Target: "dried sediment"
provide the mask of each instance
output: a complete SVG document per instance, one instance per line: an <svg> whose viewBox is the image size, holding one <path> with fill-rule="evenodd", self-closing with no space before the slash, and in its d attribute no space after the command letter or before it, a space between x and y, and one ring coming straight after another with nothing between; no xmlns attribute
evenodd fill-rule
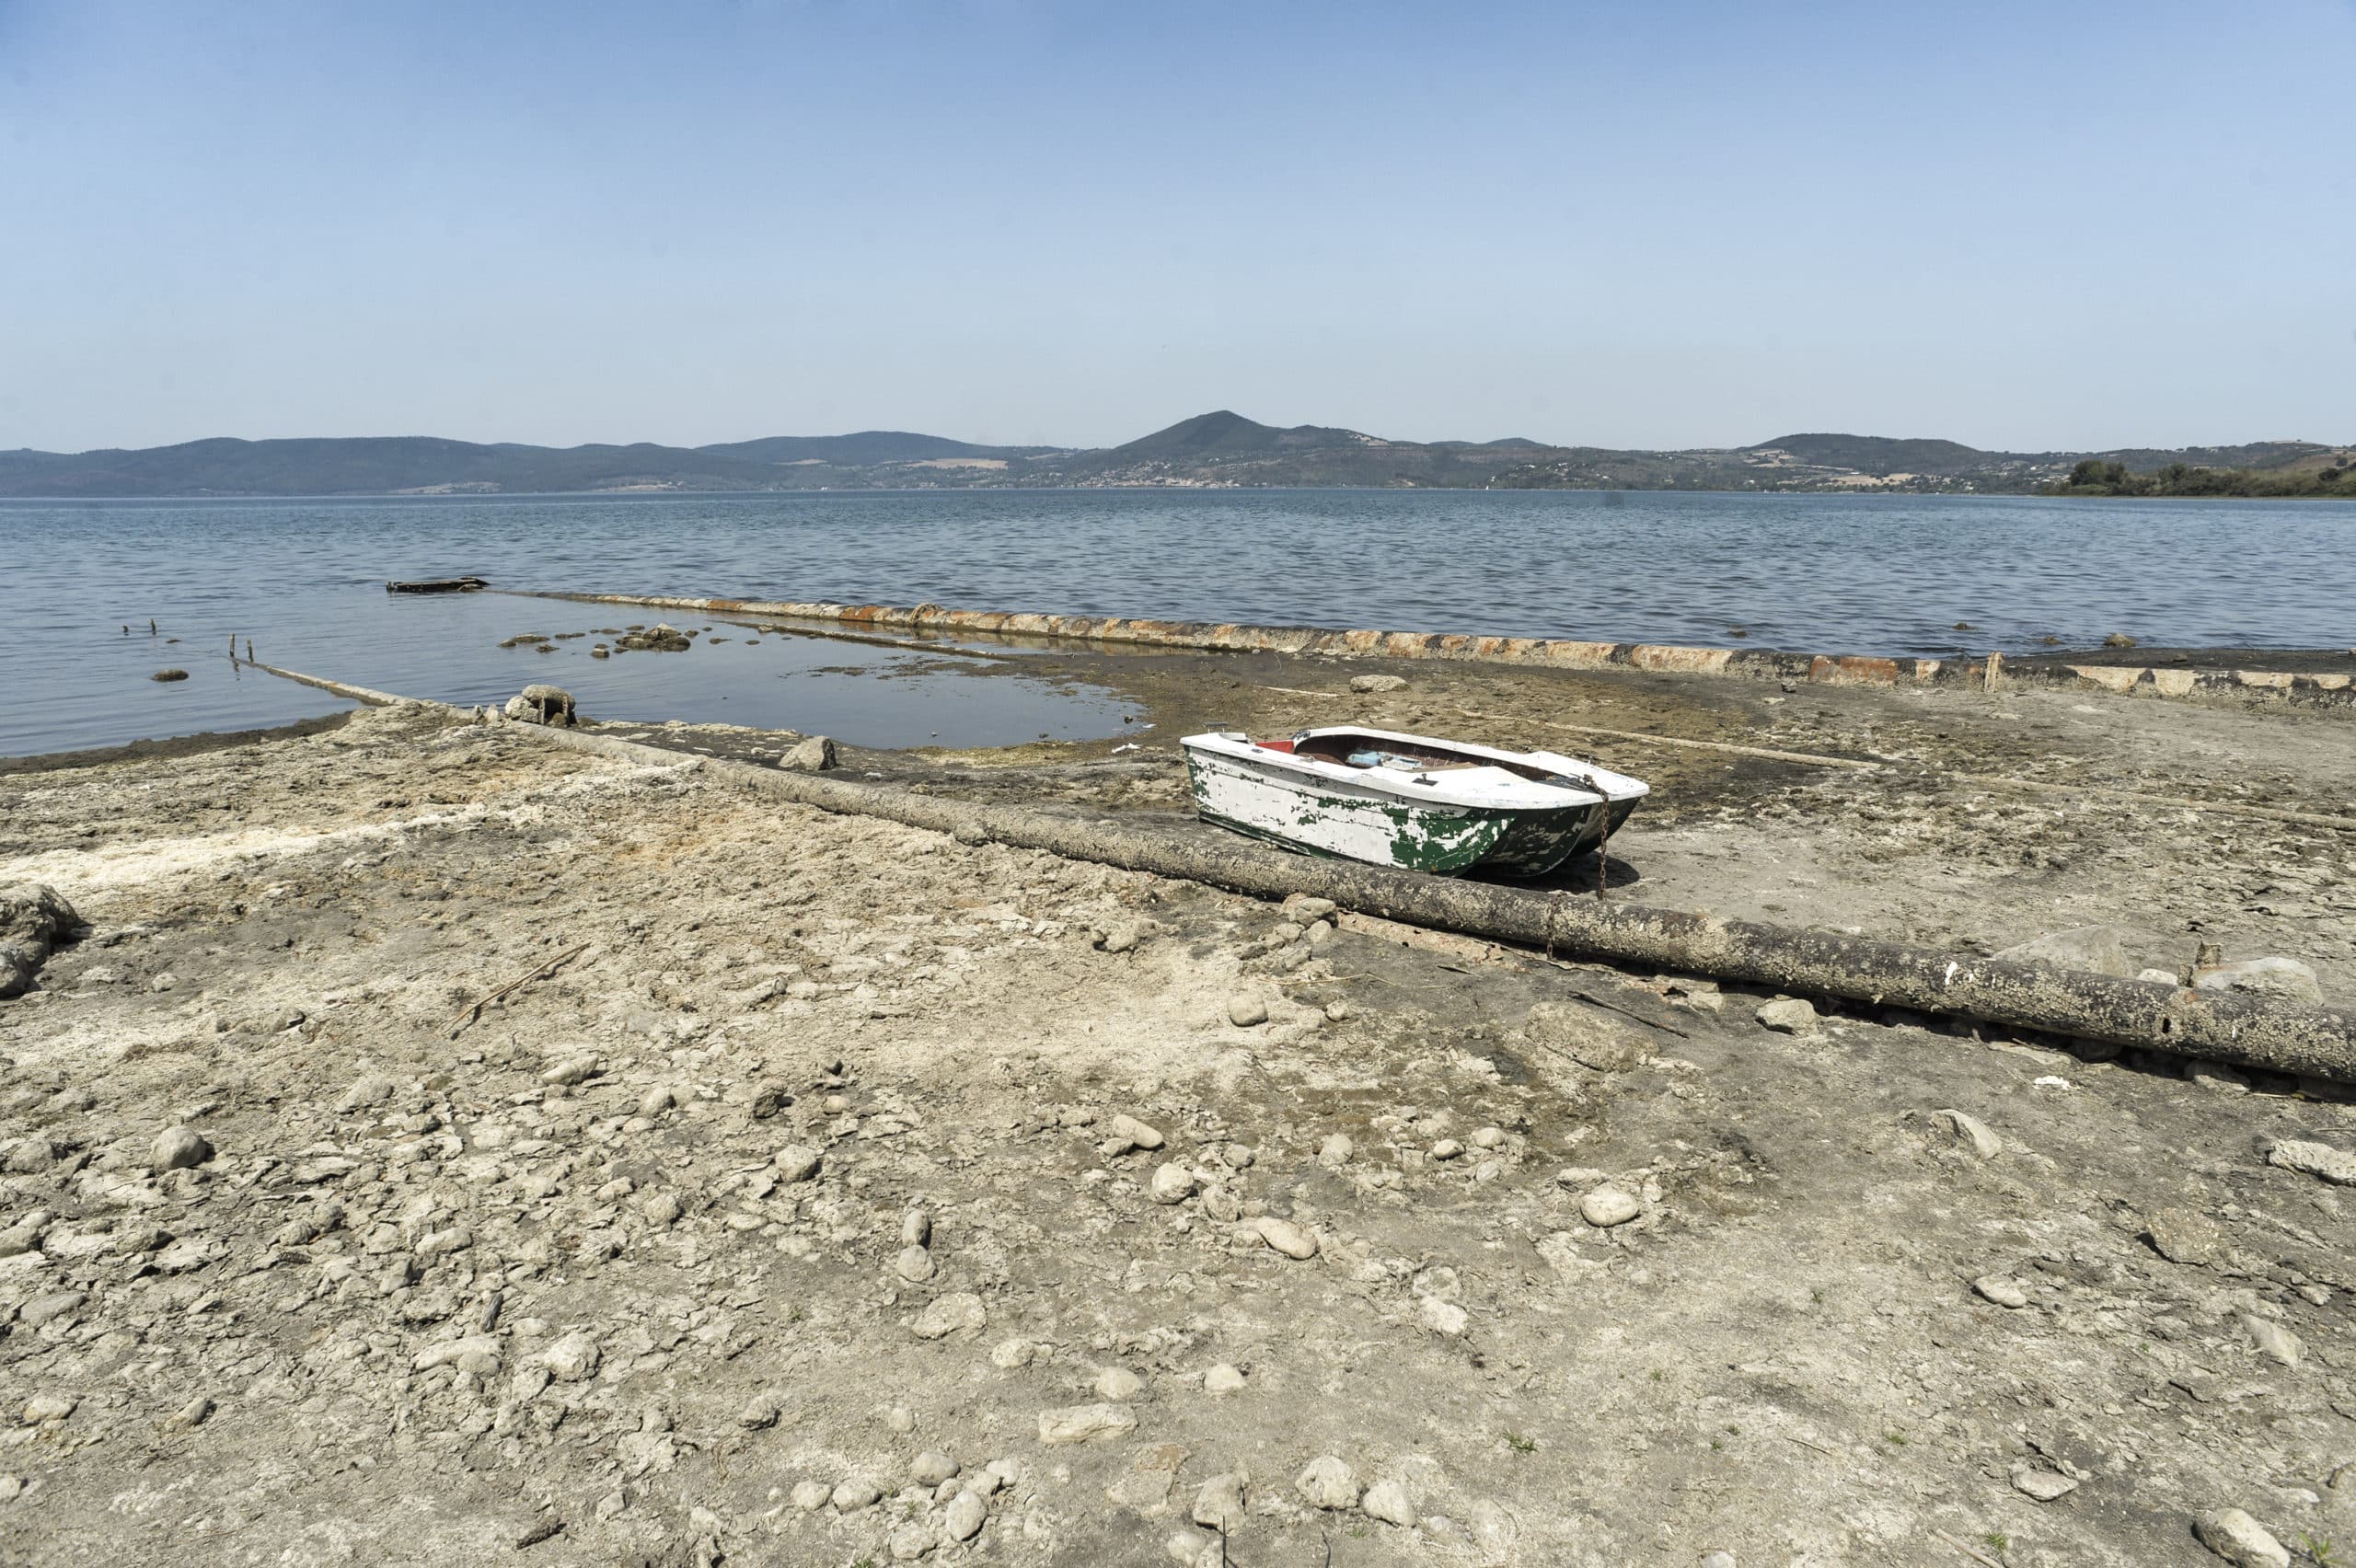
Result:
<svg viewBox="0 0 2356 1568"><path fill-rule="evenodd" d="M1754 1021L1771 995L1340 929L1327 911L749 795L703 767L551 748L538 733L409 707L368 711L332 734L0 781L0 871L59 885L94 926L0 1015L11 1081L0 1109L0 1366L17 1439L0 1450L0 1552L37 1561L167 1544L179 1562L243 1562L254 1543L371 1561L1127 1562L1233 1559L1615 1563L1671 1559L1937 1561L1962 1539L2019 1568L2176 1562L2227 1512L2284 1540L2348 1534L2330 1462L2349 1358L2351 1224L2327 1184L2356 1119L2267 1075L2200 1081L2002 1033L1981 1041L1865 1010L1815 1009L1788 1035ZM510 993L453 1043L453 1013L585 942L580 958Z"/></svg>

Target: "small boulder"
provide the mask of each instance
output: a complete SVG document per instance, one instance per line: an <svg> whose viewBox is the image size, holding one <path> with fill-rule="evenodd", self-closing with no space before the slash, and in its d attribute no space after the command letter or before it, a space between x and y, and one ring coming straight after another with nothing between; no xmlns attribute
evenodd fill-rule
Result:
<svg viewBox="0 0 2356 1568"><path fill-rule="evenodd" d="M778 766L786 770L817 772L833 770L838 767L839 762L836 743L828 736L811 734L780 755Z"/></svg>
<svg viewBox="0 0 2356 1568"><path fill-rule="evenodd" d="M2315 1176L2333 1184L2356 1186L2356 1155L2325 1144L2301 1140L2283 1140L2273 1144L2266 1157L2269 1164Z"/></svg>
<svg viewBox="0 0 2356 1568"><path fill-rule="evenodd" d="M1328 1455L1312 1459L1295 1479L1295 1490L1303 1501L1313 1507L1327 1510L1340 1510L1353 1508L1359 1502L1360 1493L1355 1471L1340 1458Z"/></svg>
<svg viewBox="0 0 2356 1568"><path fill-rule="evenodd" d="M0 887L0 1000L15 997L29 989L40 968L59 940L79 928L83 923L68 903L55 890L44 884L22 883Z"/></svg>
<svg viewBox="0 0 2356 1568"><path fill-rule="evenodd" d="M1972 1289L1984 1299L2007 1309L2025 1309L2029 1304L2029 1297L2021 1281L2007 1275L1988 1274L1972 1281Z"/></svg>
<svg viewBox="0 0 2356 1568"><path fill-rule="evenodd" d="M214 1147L202 1136L184 1126L175 1126L158 1136L152 1148L153 1168L159 1172L193 1168L210 1161L214 1156Z"/></svg>
<svg viewBox="0 0 2356 1568"><path fill-rule="evenodd" d="M152 681L162 683L169 683L184 681L190 678L187 670L177 668L167 668L156 672L149 677Z"/></svg>
<svg viewBox="0 0 2356 1568"><path fill-rule="evenodd" d="M1588 1223L1600 1228L1609 1228L1631 1222L1642 1214L1642 1205L1637 1198L1620 1187L1604 1184L1583 1195L1579 1205L1581 1216Z"/></svg>
<svg viewBox="0 0 2356 1568"><path fill-rule="evenodd" d="M628 633L618 639L616 646L626 651L686 651L692 647L692 640L689 635L665 624L659 623L653 627Z"/></svg>
<svg viewBox="0 0 2356 1568"><path fill-rule="evenodd" d="M1314 1232L1293 1221L1275 1216L1265 1216L1252 1223L1255 1231L1268 1247L1289 1258L1305 1261L1315 1256L1320 1250L1320 1240Z"/></svg>
<svg viewBox="0 0 2356 1568"><path fill-rule="evenodd" d="M1413 1528L1418 1519L1414 1501L1405 1485L1397 1480L1380 1481L1369 1489L1357 1506L1369 1517L1404 1528Z"/></svg>
<svg viewBox="0 0 2356 1568"><path fill-rule="evenodd" d="M2276 1000L2320 1006L2323 998L2315 971L2304 963L2285 957L2269 956L2205 966L2195 971L2192 984L2196 990L2235 992Z"/></svg>
<svg viewBox="0 0 2356 1568"><path fill-rule="evenodd" d="M1198 1182L1194 1173L1184 1166L1168 1161L1156 1169L1150 1180L1149 1195L1155 1203L1166 1205L1179 1204L1197 1190Z"/></svg>
<svg viewBox="0 0 2356 1568"><path fill-rule="evenodd" d="M952 1499L945 1511L942 1523L943 1531L952 1541L969 1541L980 1532L987 1518L988 1507L987 1498L978 1491L968 1489L961 1491Z"/></svg>
<svg viewBox="0 0 2356 1568"><path fill-rule="evenodd" d="M2132 977L2138 971L2126 953L2123 938L2131 934L2116 926L2095 925L2043 934L2028 941L2000 951L1992 955L1997 961L2034 963L2120 977Z"/></svg>
<svg viewBox="0 0 2356 1568"><path fill-rule="evenodd" d="M1224 1531L1245 1516L1248 1483L1247 1475L1239 1471L1230 1471L1209 1477L1198 1489L1191 1512L1193 1521L1203 1528Z"/></svg>
<svg viewBox="0 0 2356 1568"><path fill-rule="evenodd" d="M1256 996L1239 995L1230 999L1227 1009L1228 1020L1237 1028L1251 1028L1266 1022L1270 1015L1266 1002Z"/></svg>
<svg viewBox="0 0 2356 1568"><path fill-rule="evenodd" d="M1353 676L1349 683L1349 689L1356 694L1382 694L1404 689L1409 684L1405 678L1395 674L1370 674Z"/></svg>
<svg viewBox="0 0 2356 1568"><path fill-rule="evenodd" d="M2166 1207L2150 1215L2145 1234L2154 1250L2169 1261L2187 1265L2204 1265L2222 1254L2224 1243L2223 1230L2213 1219L2199 1211L2182 1207Z"/></svg>
<svg viewBox="0 0 2356 1568"><path fill-rule="evenodd" d="M1758 1022L1769 1030L1795 1035L1814 1031L1819 1017L1811 1004L1804 998L1788 997L1768 1002L1761 1007L1755 1015Z"/></svg>
<svg viewBox="0 0 2356 1568"><path fill-rule="evenodd" d="M2137 646L2137 639L2122 632L2114 631L2104 638L2102 646L2112 649L2131 649Z"/></svg>
<svg viewBox="0 0 2356 1568"><path fill-rule="evenodd" d="M1166 1139L1161 1131L1125 1113L1117 1113L1108 1122L1105 1149L1108 1155L1116 1155L1137 1149L1151 1151L1161 1148Z"/></svg>
<svg viewBox="0 0 2356 1568"><path fill-rule="evenodd" d="M1948 1129L1957 1143L1969 1146L1977 1159L1992 1159L2001 1153L2003 1147L2000 1139L1985 1124L1969 1113L1956 1109L1942 1109L1934 1114Z"/></svg>
<svg viewBox="0 0 2356 1568"><path fill-rule="evenodd" d="M978 1296L971 1293L952 1293L938 1297L925 1307L912 1324L912 1332L917 1338L928 1341L938 1340L960 1332L978 1330L985 1326L987 1319L984 1304Z"/></svg>
<svg viewBox="0 0 2356 1568"><path fill-rule="evenodd" d="M502 710L506 718L512 721L546 725L573 726L577 721L574 699L569 692L553 685L537 683L525 686L518 695L508 699Z"/></svg>
<svg viewBox="0 0 2356 1568"><path fill-rule="evenodd" d="M2195 1524L2195 1535L2210 1551L2238 1568L2289 1568L2291 1554L2273 1535L2246 1512L2237 1508L2225 1508L2201 1516Z"/></svg>

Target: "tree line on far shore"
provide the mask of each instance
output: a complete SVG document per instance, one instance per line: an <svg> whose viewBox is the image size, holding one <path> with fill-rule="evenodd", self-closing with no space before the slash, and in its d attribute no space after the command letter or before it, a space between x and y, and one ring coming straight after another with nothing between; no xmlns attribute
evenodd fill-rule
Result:
<svg viewBox="0 0 2356 1568"><path fill-rule="evenodd" d="M2356 469L2343 455L2327 467L2292 471L2267 471L2189 466L2179 461L2145 473L2130 472L2122 463L2090 457L2076 464L2066 480L2044 487L2042 493L2067 496L2212 497L2336 497L2356 500Z"/></svg>

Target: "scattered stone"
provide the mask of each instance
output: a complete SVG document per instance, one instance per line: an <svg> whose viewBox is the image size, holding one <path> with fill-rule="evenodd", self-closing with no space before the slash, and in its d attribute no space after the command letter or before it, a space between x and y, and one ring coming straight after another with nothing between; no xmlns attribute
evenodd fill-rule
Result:
<svg viewBox="0 0 2356 1568"><path fill-rule="evenodd" d="M1110 1440L1126 1435L1137 1427L1137 1416L1125 1407L1108 1402L1060 1408L1045 1412L1038 1418L1038 1440L1042 1445L1057 1446Z"/></svg>
<svg viewBox="0 0 2356 1568"><path fill-rule="evenodd" d="M1638 1198L1619 1187L1607 1184L1590 1191L1582 1197L1579 1207L1582 1217L1590 1225L1603 1229L1634 1221L1642 1214L1642 1205Z"/></svg>
<svg viewBox="0 0 2356 1568"><path fill-rule="evenodd" d="M1248 1028L1265 1023L1271 1015L1265 1000L1253 995L1238 995L1230 999L1227 1008L1227 1016L1232 1025L1239 1028Z"/></svg>
<svg viewBox="0 0 2356 1568"><path fill-rule="evenodd" d="M1356 1150L1354 1141L1347 1136L1339 1132L1327 1136L1322 1142L1318 1156L1319 1163L1328 1168L1338 1168L1348 1163Z"/></svg>
<svg viewBox="0 0 2356 1568"><path fill-rule="evenodd" d="M159 670L151 674L150 679L155 682L165 683L183 681L190 678L189 674L185 669L173 667Z"/></svg>
<svg viewBox="0 0 2356 1568"><path fill-rule="evenodd" d="M1369 1488L1357 1506L1369 1517L1404 1528L1413 1528L1418 1517L1413 1499L1404 1484L1395 1480L1383 1480Z"/></svg>
<svg viewBox="0 0 2356 1568"><path fill-rule="evenodd" d="M2204 1265L2221 1255L2224 1243L2223 1230L2213 1219L2197 1211L2180 1207L2171 1207L2155 1212L2148 1219L2145 1236L2156 1252L2172 1262L2190 1265Z"/></svg>
<svg viewBox="0 0 2356 1568"><path fill-rule="evenodd" d="M1253 1222L1253 1228L1267 1246L1288 1257L1304 1261L1315 1256L1320 1249L1319 1239L1314 1232L1293 1221L1275 1216L1265 1216Z"/></svg>
<svg viewBox="0 0 2356 1568"><path fill-rule="evenodd" d="M994 1345L988 1356L992 1366L1001 1370L1014 1370L1029 1365L1034 1358L1034 1349L1031 1343L1021 1338L1009 1338Z"/></svg>
<svg viewBox="0 0 2356 1568"><path fill-rule="evenodd" d="M509 721L545 725L572 727L577 723L574 698L569 692L553 685L536 683L525 686L518 695L508 699L502 710Z"/></svg>
<svg viewBox="0 0 2356 1568"><path fill-rule="evenodd" d="M930 1487L935 1487L959 1474L962 1467L951 1457L936 1450L928 1450L918 1454L911 1464L910 1474L912 1481Z"/></svg>
<svg viewBox="0 0 2356 1568"><path fill-rule="evenodd" d="M14 997L29 989L38 972L59 940L77 929L83 923L64 898L46 884L24 883L0 887L0 999Z"/></svg>
<svg viewBox="0 0 2356 1568"><path fill-rule="evenodd" d="M2227 1508L2202 1516L2195 1523L2195 1535L2210 1551L2238 1568L2289 1568L2291 1554L2270 1532L2240 1508Z"/></svg>
<svg viewBox="0 0 2356 1568"><path fill-rule="evenodd" d="M618 638L615 646L625 651L680 651L692 648L692 639L687 634L666 624L659 623L653 628L629 632Z"/></svg>
<svg viewBox="0 0 2356 1568"><path fill-rule="evenodd" d="M911 1283L922 1283L930 1279L935 1272L934 1262L930 1249L921 1245L910 1245L902 1249L894 1260L894 1270L900 1277Z"/></svg>
<svg viewBox="0 0 2356 1568"><path fill-rule="evenodd" d="M1814 1031L1819 1022L1819 1016L1811 1004L1804 998L1787 997L1768 1002L1758 1009L1755 1016L1758 1022L1770 1030L1795 1035Z"/></svg>
<svg viewBox="0 0 2356 1568"><path fill-rule="evenodd" d="M1441 1138L1433 1143L1426 1152L1431 1159L1443 1162L1452 1160L1461 1157L1464 1151L1464 1145L1455 1138Z"/></svg>
<svg viewBox="0 0 2356 1568"><path fill-rule="evenodd" d="M912 1209L904 1215L901 1228L901 1240L905 1246L929 1247L932 1233L931 1217L924 1211Z"/></svg>
<svg viewBox="0 0 2356 1568"><path fill-rule="evenodd" d="M2191 984L2196 990L2228 991L2283 1001L2320 1006L2323 998L2316 973L2308 964L2288 957L2268 956L2201 967L2195 971Z"/></svg>
<svg viewBox="0 0 2356 1568"><path fill-rule="evenodd" d="M2244 1330L2258 1351L2286 1368L2298 1366L2302 1358L2303 1343L2294 1333L2276 1321L2246 1312L2241 1319Z"/></svg>
<svg viewBox="0 0 2356 1568"><path fill-rule="evenodd" d="M1242 1520L1246 1512L1248 1477L1241 1471L1229 1471L1209 1477L1198 1490L1189 1516L1195 1524L1223 1533L1230 1533L1233 1522Z"/></svg>
<svg viewBox="0 0 2356 1568"><path fill-rule="evenodd" d="M951 1501L944 1513L942 1529L950 1540L961 1542L973 1539L981 1530L988 1516L988 1506L986 1495L974 1488L960 1491Z"/></svg>
<svg viewBox="0 0 2356 1568"><path fill-rule="evenodd" d="M1155 1203L1166 1205L1181 1203L1196 1191L1199 1183L1194 1172L1183 1165L1167 1161L1156 1169L1149 1182L1149 1195Z"/></svg>
<svg viewBox="0 0 2356 1568"><path fill-rule="evenodd" d="M937 1533L931 1525L920 1520L903 1525L891 1532L886 1544L890 1555L895 1561L907 1562L918 1560L932 1551L938 1543Z"/></svg>
<svg viewBox="0 0 2356 1568"><path fill-rule="evenodd" d="M191 1429L202 1424L210 1418L215 1408L214 1401L208 1396L197 1395L179 1407L169 1419L168 1424L179 1429Z"/></svg>
<svg viewBox="0 0 2356 1568"><path fill-rule="evenodd" d="M1110 1157L1134 1150L1156 1150L1163 1146L1165 1139L1161 1131L1125 1113L1116 1113L1106 1125L1107 1137L1103 1148Z"/></svg>
<svg viewBox="0 0 2356 1568"><path fill-rule="evenodd" d="M760 1430L775 1425L781 1417L783 1407L782 1398L773 1391L764 1391L754 1396L739 1413L737 1419L740 1425L749 1430Z"/></svg>
<svg viewBox="0 0 2356 1568"><path fill-rule="evenodd" d="M1322 1010L1329 1022L1345 1022L1353 1014L1353 1009L1345 998L1336 997L1327 1003Z"/></svg>
<svg viewBox="0 0 2356 1568"><path fill-rule="evenodd" d="M571 1087L598 1076L603 1070L602 1062L594 1055L583 1055L572 1057L549 1066L540 1074L542 1083L553 1088Z"/></svg>
<svg viewBox="0 0 2356 1568"><path fill-rule="evenodd" d="M2120 649L2131 649L2137 646L2137 639L2125 633L2114 631L2104 638L2103 646L2107 648Z"/></svg>
<svg viewBox="0 0 2356 1568"><path fill-rule="evenodd" d="M2002 1141L1987 1125L1977 1118L1960 1110L1944 1109L1935 1113L1936 1117L1945 1123L1958 1143L1968 1144L1978 1158L1984 1159L1993 1159L2002 1152Z"/></svg>
<svg viewBox="0 0 2356 1568"><path fill-rule="evenodd" d="M779 761L779 767L789 770L816 772L834 770L839 767L837 749L831 738L814 734L804 739L784 753Z"/></svg>
<svg viewBox="0 0 2356 1568"><path fill-rule="evenodd" d="M565 1334L538 1354L533 1360L556 1382L582 1382L595 1375L601 1363L601 1350L596 1338L586 1331L575 1330Z"/></svg>
<svg viewBox="0 0 2356 1568"><path fill-rule="evenodd" d="M970 1293L951 1293L937 1297L924 1308L912 1325L912 1332L919 1340L933 1341L964 1331L976 1331L984 1327L987 1320L984 1305L979 1296Z"/></svg>
<svg viewBox="0 0 2356 1568"><path fill-rule="evenodd" d="M872 1505L880 1500L883 1494L880 1488L863 1477L851 1477L844 1480L832 1490L828 1500L838 1512L854 1512Z"/></svg>
<svg viewBox="0 0 2356 1568"><path fill-rule="evenodd" d="M396 1088L393 1078L382 1074L371 1074L357 1079L337 1102L335 1108L338 1113L346 1114L380 1104L390 1099Z"/></svg>
<svg viewBox="0 0 2356 1568"><path fill-rule="evenodd" d="M810 1180L817 1174L822 1165L822 1157L819 1151L802 1145L789 1145L778 1151L772 1158L771 1163L784 1182L794 1183Z"/></svg>
<svg viewBox="0 0 2356 1568"><path fill-rule="evenodd" d="M813 1480L797 1482L791 1490L789 1499L794 1507L806 1511L814 1511L826 1505L831 1497L831 1489L825 1482Z"/></svg>
<svg viewBox="0 0 2356 1568"><path fill-rule="evenodd" d="M1108 928L1098 937L1093 945L1101 951L1115 954L1133 951L1139 946L1142 937L1141 928L1135 922L1122 922Z"/></svg>
<svg viewBox="0 0 2356 1568"><path fill-rule="evenodd" d="M152 1147L152 1163L157 1172L194 1168L214 1159L215 1150L206 1138L185 1126L175 1126L158 1136Z"/></svg>
<svg viewBox="0 0 2356 1568"><path fill-rule="evenodd" d="M1143 1378L1126 1368L1114 1366L1104 1369L1095 1379L1094 1389L1105 1401L1125 1401L1135 1398L1144 1388Z"/></svg>
<svg viewBox="0 0 2356 1568"><path fill-rule="evenodd" d="M2078 1488L2080 1483L2075 1480L2056 1470L2040 1467L2025 1467L2013 1472L2011 1479L2015 1489L2040 1503L2055 1501Z"/></svg>
<svg viewBox="0 0 2356 1568"><path fill-rule="evenodd" d="M1321 1456L1309 1463L1295 1479L1295 1490L1303 1501L1312 1507L1335 1511L1352 1508L1359 1502L1360 1492L1355 1472L1340 1458L1331 1456Z"/></svg>
<svg viewBox="0 0 2356 1568"><path fill-rule="evenodd" d="M1446 1338L1461 1338L1469 1328L1469 1315L1464 1309L1453 1302L1433 1296L1426 1295L1418 1297L1418 1322L1426 1330Z"/></svg>
<svg viewBox="0 0 2356 1568"><path fill-rule="evenodd" d="M2007 1275L1989 1274L1973 1280L1972 1289L1987 1301L2009 1309L2026 1309L2029 1304L2029 1297L2021 1281Z"/></svg>
<svg viewBox="0 0 2356 1568"><path fill-rule="evenodd" d="M2334 1184L2356 1185L2356 1155L2325 1144L2297 1140L2285 1140L2275 1143L2266 1156L2269 1164L2313 1175Z"/></svg>
<svg viewBox="0 0 2356 1568"><path fill-rule="evenodd" d="M21 1418L26 1424L38 1424L65 1420L73 1414L79 1401L71 1396L44 1393L33 1396L22 1406Z"/></svg>
<svg viewBox="0 0 2356 1568"><path fill-rule="evenodd" d="M2125 978L2137 973L2126 951L2124 940L2136 934L2118 926L2094 925L2043 934L2025 943L1999 951L1992 957L2004 962L2043 964L2066 970L2087 972Z"/></svg>
<svg viewBox="0 0 2356 1568"><path fill-rule="evenodd" d="M1363 696L1378 692L1407 690L1407 677L1403 675L1351 675L1350 689Z"/></svg>
<svg viewBox="0 0 2356 1568"><path fill-rule="evenodd" d="M1246 1376L1231 1364L1221 1363L1214 1366L1205 1374L1204 1388L1207 1392L1220 1395L1241 1391L1246 1385Z"/></svg>

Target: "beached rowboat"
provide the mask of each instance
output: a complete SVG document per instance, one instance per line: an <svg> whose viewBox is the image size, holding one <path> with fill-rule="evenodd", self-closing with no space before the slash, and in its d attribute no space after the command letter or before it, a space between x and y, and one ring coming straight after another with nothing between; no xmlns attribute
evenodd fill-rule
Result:
<svg viewBox="0 0 2356 1568"><path fill-rule="evenodd" d="M1542 877L1598 845L1630 814L1649 788L1642 781L1550 752L1519 753L1423 736L1353 727L1304 730L1288 740L1255 742L1238 732L1212 732L1183 739L1196 810L1205 821L1300 851L1452 875L1472 871L1519 878Z"/></svg>

